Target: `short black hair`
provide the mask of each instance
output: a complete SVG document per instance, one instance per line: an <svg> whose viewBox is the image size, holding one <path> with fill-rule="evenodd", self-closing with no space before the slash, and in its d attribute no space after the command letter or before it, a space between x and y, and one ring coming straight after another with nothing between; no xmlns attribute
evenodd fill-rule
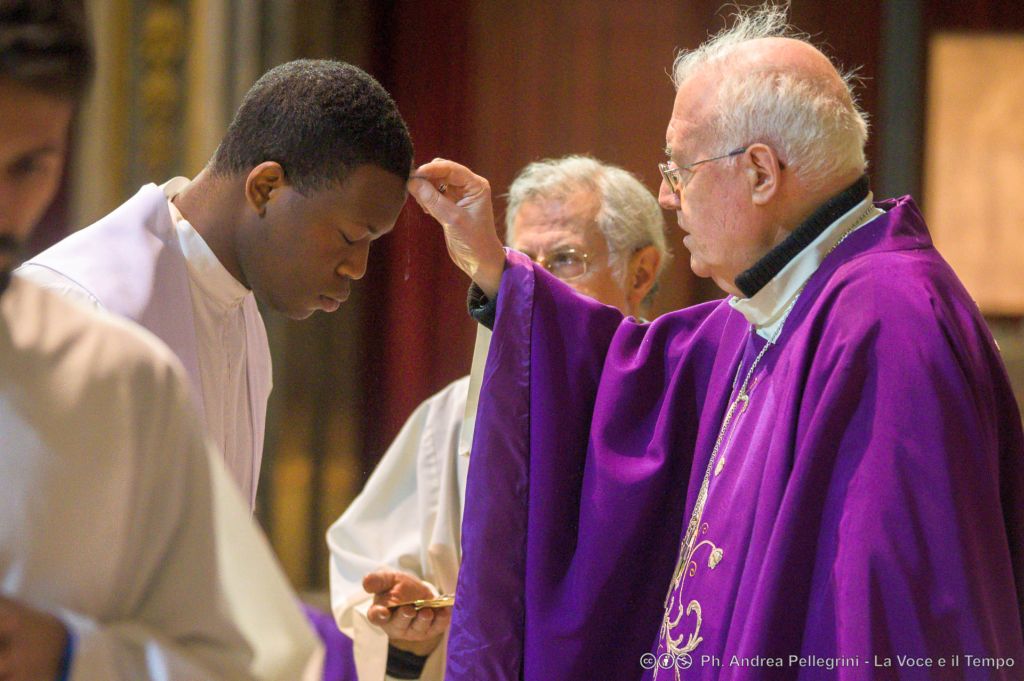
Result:
<svg viewBox="0 0 1024 681"><path fill-rule="evenodd" d="M76 101L81 98L90 83L93 67L93 60L82 0L0 0L0 77L7 78L39 92Z"/></svg>
<svg viewBox="0 0 1024 681"><path fill-rule="evenodd" d="M358 67L342 62L327 60L296 60L276 67L263 75L247 93L226 134L210 162L210 168L214 175L236 175L248 172L262 162L273 161L282 165L288 183L300 192L316 191L344 180L348 172L361 165L373 164L406 180L411 170L413 151L411 137L393 99L374 78Z"/></svg>

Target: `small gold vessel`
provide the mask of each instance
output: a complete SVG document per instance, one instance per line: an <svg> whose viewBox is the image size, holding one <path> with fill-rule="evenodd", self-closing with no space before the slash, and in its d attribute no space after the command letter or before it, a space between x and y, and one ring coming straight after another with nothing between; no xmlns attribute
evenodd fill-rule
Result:
<svg viewBox="0 0 1024 681"><path fill-rule="evenodd" d="M436 608L453 607L455 599L454 595L443 595L430 599L420 599L393 604L388 606L390 608L395 608L408 605L413 607L418 611L425 608Z"/></svg>

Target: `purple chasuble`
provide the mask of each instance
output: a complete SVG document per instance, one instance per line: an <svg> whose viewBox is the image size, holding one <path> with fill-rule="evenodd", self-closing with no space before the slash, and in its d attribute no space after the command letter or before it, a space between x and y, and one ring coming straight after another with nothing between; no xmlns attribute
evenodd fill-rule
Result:
<svg viewBox="0 0 1024 681"><path fill-rule="evenodd" d="M303 603L301 608L309 623L320 639L325 651L321 681L359 681L355 665L352 640L340 631L331 613L323 611Z"/></svg>
<svg viewBox="0 0 1024 681"><path fill-rule="evenodd" d="M937 251L911 198L877 204L887 212L845 238L808 280L774 344L769 346L725 300L680 310L644 326L578 294L513 252L498 296L498 314L482 390L463 523L463 558L449 646L447 680L592 681L596 679L1024 679L1021 603L1024 592L1024 444L1019 413L999 354L975 304Z"/></svg>

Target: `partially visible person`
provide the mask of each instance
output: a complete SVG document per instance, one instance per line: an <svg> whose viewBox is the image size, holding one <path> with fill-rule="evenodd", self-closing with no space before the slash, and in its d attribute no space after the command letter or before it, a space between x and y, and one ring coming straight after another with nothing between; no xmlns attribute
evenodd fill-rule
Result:
<svg viewBox="0 0 1024 681"><path fill-rule="evenodd" d="M188 372L207 427L243 495L254 507L263 449L267 401L272 385L271 356L257 301L286 316L301 320L317 310L333 312L348 298L352 282L364 276L370 243L392 229L407 197L404 185L413 159L410 135L391 97L371 76L354 66L334 61L298 60L271 69L250 89L207 167L193 179L175 178L160 186L149 184L109 215L28 261L17 273L61 294L127 318L152 331L176 353Z"/></svg>
<svg viewBox="0 0 1024 681"><path fill-rule="evenodd" d="M407 606L391 610L387 604L454 593L461 559L460 531L475 408L489 333L481 332L472 375L459 379L420 405L412 414L359 495L329 531L332 606L340 628L354 640L355 661L361 681L401 678L443 679L450 608L416 610ZM572 156L529 164L510 186L505 241L577 291L637 319L647 316L657 288L657 281L668 259L663 215L654 196L636 178L620 168L587 157Z"/></svg>
<svg viewBox="0 0 1024 681"><path fill-rule="evenodd" d="M0 4L0 328L0 678L10 681L291 680L317 675L320 651L268 546L204 435L180 363L151 335L110 316L83 309L10 274L23 243L53 197L64 167L69 122L89 79L91 58L80 5L72 2L13 0Z"/></svg>

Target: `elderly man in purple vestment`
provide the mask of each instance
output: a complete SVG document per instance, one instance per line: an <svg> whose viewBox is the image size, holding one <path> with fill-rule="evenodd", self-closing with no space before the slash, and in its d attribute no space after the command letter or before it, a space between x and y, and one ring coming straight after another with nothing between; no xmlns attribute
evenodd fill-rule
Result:
<svg viewBox="0 0 1024 681"><path fill-rule="evenodd" d="M439 159L416 170L409 189L442 224L452 257L475 281L477 318L495 313L467 489L461 570L449 646L448 679L725 679L1020 678L1024 657L1020 600L1024 592L1024 449L1020 417L1001 359L978 308L932 244L919 210L909 197L873 203L865 171L866 124L845 77L810 43L787 35L785 10L771 6L739 13L733 25L674 63L676 95L667 131L660 202L676 213L695 272L716 281L730 296L642 323L576 295L519 254L503 251L494 232L488 183L462 166Z"/></svg>

